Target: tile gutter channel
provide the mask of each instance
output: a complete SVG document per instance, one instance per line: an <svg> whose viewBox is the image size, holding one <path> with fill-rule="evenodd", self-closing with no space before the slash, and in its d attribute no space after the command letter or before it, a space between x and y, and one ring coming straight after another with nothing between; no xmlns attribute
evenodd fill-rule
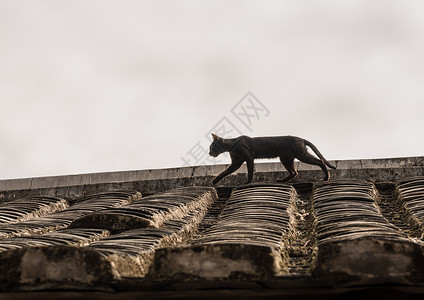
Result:
<svg viewBox="0 0 424 300"><path fill-rule="evenodd" d="M26 191L77 187L95 185L105 185L108 189L112 185L118 186L122 184L131 182L174 181L181 179L205 178L214 176L224 170L227 164L213 165L173 168L165 169L142 170L111 172L56 176L16 179L0 180L0 201L5 198L5 194L15 191L28 190ZM381 159L345 160L334 160L330 162L338 167L336 171L331 170L333 177L344 178L370 177L368 170L376 172L383 170L390 170L388 174L392 174L396 178L409 176L424 175L424 156L412 157ZM258 161L255 165L255 169L257 173L279 173L284 170L282 166L279 162L265 163ZM314 173L317 180L322 178L320 168L297 162L300 175L308 173ZM235 174L242 174L246 173L246 168L244 164ZM371 179L376 176L378 180L391 180L391 178L378 178L378 175L371 175ZM307 178L300 176L298 180L312 180L316 178Z"/></svg>

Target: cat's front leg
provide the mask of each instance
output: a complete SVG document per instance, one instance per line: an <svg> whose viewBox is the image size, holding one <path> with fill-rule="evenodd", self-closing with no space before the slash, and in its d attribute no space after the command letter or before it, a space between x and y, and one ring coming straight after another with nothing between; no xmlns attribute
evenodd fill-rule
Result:
<svg viewBox="0 0 424 300"><path fill-rule="evenodd" d="M248 175L248 180L244 183L251 183L253 181L254 165L254 160L253 158L246 160Z"/></svg>
<svg viewBox="0 0 424 300"><path fill-rule="evenodd" d="M222 178L223 177L220 177L219 175L215 177L212 182L213 185L217 184Z"/></svg>
<svg viewBox="0 0 424 300"><path fill-rule="evenodd" d="M212 184L214 185L217 183L226 176L232 173L238 169L240 168L240 167L243 163L243 161L233 161L227 168L213 179Z"/></svg>

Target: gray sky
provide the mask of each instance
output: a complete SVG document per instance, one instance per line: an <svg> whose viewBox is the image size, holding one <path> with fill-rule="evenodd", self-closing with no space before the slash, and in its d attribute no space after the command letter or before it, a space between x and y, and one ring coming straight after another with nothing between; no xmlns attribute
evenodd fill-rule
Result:
<svg viewBox="0 0 424 300"><path fill-rule="evenodd" d="M424 128L424 1L298 1L212 1L44 0L1 0L0 5L0 179L109 171L165 168L197 163L205 162L202 149L209 147L207 136L213 128L226 128L227 135L297 135L312 141L328 159L376 158L424 155L424 140L421 136ZM229 163L229 157L220 159L221 163ZM244 97L249 91L257 98Z"/></svg>

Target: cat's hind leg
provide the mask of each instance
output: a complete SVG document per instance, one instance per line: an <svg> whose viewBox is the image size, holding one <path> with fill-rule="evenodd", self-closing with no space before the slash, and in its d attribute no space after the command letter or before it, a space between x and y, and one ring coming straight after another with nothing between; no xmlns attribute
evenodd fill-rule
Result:
<svg viewBox="0 0 424 300"><path fill-rule="evenodd" d="M300 161L309 164L316 165L320 167L324 173L325 177L324 176L324 181L326 181L330 178L330 174L326 166L323 161L315 157L309 153L305 150L296 158L300 160Z"/></svg>
<svg viewBox="0 0 424 300"><path fill-rule="evenodd" d="M282 157L281 155L280 160L281 162L286 169L289 173L289 175L284 178L276 180L278 181L276 182L285 182L290 180L297 176L298 174L297 170L295 169L294 158L290 158Z"/></svg>

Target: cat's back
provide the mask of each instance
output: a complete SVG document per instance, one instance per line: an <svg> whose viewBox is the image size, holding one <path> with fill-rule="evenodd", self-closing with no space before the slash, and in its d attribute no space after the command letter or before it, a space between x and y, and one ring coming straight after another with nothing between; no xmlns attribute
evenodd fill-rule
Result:
<svg viewBox="0 0 424 300"><path fill-rule="evenodd" d="M286 136L275 136L259 137L255 137L250 139L255 143L261 144L265 144L272 143L272 144L277 143L295 143L301 141L303 141L303 139L295 136L291 136L290 135Z"/></svg>
<svg viewBox="0 0 424 300"><path fill-rule="evenodd" d="M293 136L270 136L266 137L259 137L251 138L253 151L256 158L271 158L283 155L288 152L291 153L293 152L295 148L298 148L298 145L303 143L303 139Z"/></svg>

